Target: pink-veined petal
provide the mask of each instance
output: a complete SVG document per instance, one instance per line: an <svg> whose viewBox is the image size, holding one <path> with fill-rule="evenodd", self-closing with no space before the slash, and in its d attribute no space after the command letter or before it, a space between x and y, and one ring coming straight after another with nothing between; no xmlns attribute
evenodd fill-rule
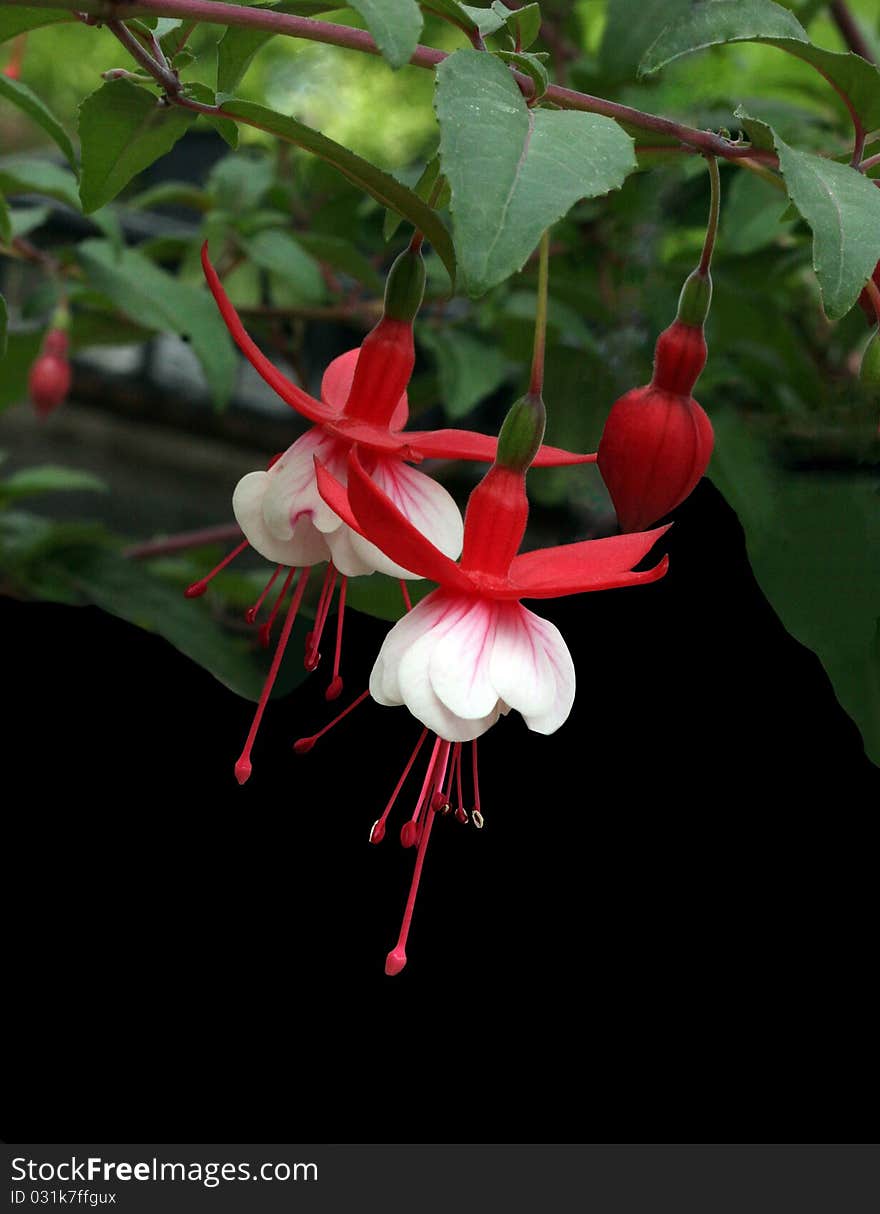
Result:
<svg viewBox="0 0 880 1214"><path fill-rule="evenodd" d="M635 533L543 549L517 556L511 564L509 579L511 589L521 597L554 597L655 581L664 575L668 567L668 558L664 557L656 567L644 572L632 572L632 567L645 557L656 542L668 529L668 525L648 532Z"/></svg>
<svg viewBox="0 0 880 1214"><path fill-rule="evenodd" d="M357 530L398 565L441 585L467 593L473 589L470 579L458 566L422 535L372 480L359 462L353 450L348 461L348 498L350 510L357 522ZM318 478L319 489L329 488L326 474ZM340 502L335 490L332 498L325 495L325 500L335 509L334 501ZM346 515L336 511L347 521Z"/></svg>
<svg viewBox="0 0 880 1214"><path fill-rule="evenodd" d="M318 490L315 473L315 458L339 476L345 472L348 447L321 427L315 426L306 431L269 469L263 505L263 514L267 527L278 538L286 538L300 517L307 514L316 528L322 532L333 532L341 526L341 519L323 500Z"/></svg>
<svg viewBox="0 0 880 1214"><path fill-rule="evenodd" d="M381 489L408 520L442 553L451 559L457 558L461 553L463 541L463 520L455 501L445 488L431 477L408 465L399 458L387 455L378 459L370 475L374 483ZM355 550L361 552L364 559L372 562L377 570L393 577L413 578L418 576L394 562L367 539L355 536L353 542Z"/></svg>
<svg viewBox="0 0 880 1214"><path fill-rule="evenodd" d="M403 655L399 663L397 675L402 699L411 713L437 735L449 741L469 741L482 735L495 723L500 713L498 701L485 717L462 718L450 710L439 698L434 690L430 675L431 659L437 643L445 633L441 625L414 642Z"/></svg>
<svg viewBox="0 0 880 1214"><path fill-rule="evenodd" d="M405 652L421 637L435 628L452 626L467 609L468 600L456 595L450 595L442 590L434 590L397 621L384 639L372 671L370 682L371 695L378 703L388 706L404 703L397 676L400 661Z"/></svg>
<svg viewBox="0 0 880 1214"><path fill-rule="evenodd" d="M401 435L412 449L425 458L459 459L490 463L494 462L497 448L497 438L481 434L455 429L443 429L432 431L410 431ZM550 467L576 465L596 461L596 453L578 454L544 444L540 449L533 462L533 467Z"/></svg>
<svg viewBox="0 0 880 1214"><path fill-rule="evenodd" d="M208 256L207 241L202 246L201 257L204 273L209 287L228 330L239 348L257 372L284 401L310 420L317 422L333 419L334 413L291 382L266 358L247 333L238 315L221 284Z"/></svg>
<svg viewBox="0 0 880 1214"><path fill-rule="evenodd" d="M472 598L463 614L436 639L428 664L428 672L432 688L442 704L458 717L468 720L484 718L495 708L500 697L490 677L490 667L496 628L496 609L492 601Z"/></svg>
<svg viewBox="0 0 880 1214"><path fill-rule="evenodd" d="M574 665L566 643L555 625L520 606L522 622L527 630L541 673L542 687L540 693L531 698L531 689L527 680L518 687L508 689L514 699L505 698L511 707L519 710L529 729L545 735L555 732L569 716L575 695L576 679Z"/></svg>
<svg viewBox="0 0 880 1214"><path fill-rule="evenodd" d="M339 356L330 363L324 373L321 386L321 395L324 403L340 414L348 400L361 347L357 347ZM408 399L404 391L395 409L390 424L390 430L402 430L408 419Z"/></svg>
<svg viewBox="0 0 880 1214"><path fill-rule="evenodd" d="M274 563L295 567L309 566L330 559L330 552L322 535L313 527L308 517L301 518L286 539L280 539L269 530L265 523L262 510L268 473L260 470L246 475L237 485L233 495L233 512L251 546L266 559Z"/></svg>
<svg viewBox="0 0 880 1214"><path fill-rule="evenodd" d="M556 685L542 639L530 625L534 615L518 603L497 605L497 622L489 669L489 676L499 697L511 707L522 713L540 713L548 710L555 699Z"/></svg>

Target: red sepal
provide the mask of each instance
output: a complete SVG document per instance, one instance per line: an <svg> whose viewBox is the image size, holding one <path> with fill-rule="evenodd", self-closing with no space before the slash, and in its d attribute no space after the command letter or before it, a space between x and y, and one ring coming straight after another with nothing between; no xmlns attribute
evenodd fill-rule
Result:
<svg viewBox="0 0 880 1214"><path fill-rule="evenodd" d="M406 431L406 443L425 458L459 459L490 463L494 463L497 446L497 437L490 436L457 429L443 429L432 431ZM596 462L596 453L579 454L544 444L540 449L533 462L533 467L553 467Z"/></svg>
<svg viewBox="0 0 880 1214"><path fill-rule="evenodd" d="M656 567L644 572L633 572L631 568L647 555L655 543L669 528L670 524L654 530L542 549L516 557L510 566L509 582L518 597L533 598L557 597L654 581L663 576L668 568L668 558L664 557Z"/></svg>
<svg viewBox="0 0 880 1214"><path fill-rule="evenodd" d="M405 516L367 474L354 451L349 454L347 496L351 511L357 524L355 529L399 565L446 588L469 593L476 592L472 581L457 565L432 544ZM347 518L325 494L320 474L317 481L320 494L330 507L347 522ZM329 473L324 470L324 486Z"/></svg>
<svg viewBox="0 0 880 1214"><path fill-rule="evenodd" d="M207 241L202 245L201 256L202 266L209 287L228 330L241 351L258 373L285 402L311 421L320 423L333 419L334 413L290 381L265 357L247 333L238 315L224 290L208 256Z"/></svg>
<svg viewBox="0 0 880 1214"><path fill-rule="evenodd" d="M327 367L322 378L321 395L323 402L337 413L341 414L348 400L354 379L355 370L360 354L360 347L356 347L335 358ZM391 419L390 427L391 431L404 429L408 419L408 394L404 392L399 399Z"/></svg>

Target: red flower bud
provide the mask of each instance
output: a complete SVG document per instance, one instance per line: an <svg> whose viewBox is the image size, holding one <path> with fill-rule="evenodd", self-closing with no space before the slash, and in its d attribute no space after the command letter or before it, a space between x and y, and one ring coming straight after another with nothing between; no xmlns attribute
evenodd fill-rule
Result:
<svg viewBox="0 0 880 1214"><path fill-rule="evenodd" d="M55 329L48 331L39 355L31 367L28 382L30 398L35 411L40 417L45 418L64 401L70 388L71 372L67 356L68 338L64 330Z"/></svg>
<svg viewBox="0 0 880 1214"><path fill-rule="evenodd" d="M877 323L878 319L872 299L867 289L863 289L858 297L858 301L870 325ZM872 277L875 284L880 288L880 261L874 269Z"/></svg>
<svg viewBox="0 0 880 1214"><path fill-rule="evenodd" d="M598 465L617 512L620 528L627 533L644 530L679 505L691 492L706 470L713 449L713 430L708 417L690 393L706 362L706 346L702 328L676 321L658 337L652 383L632 390L616 401L609 414L598 449Z"/></svg>

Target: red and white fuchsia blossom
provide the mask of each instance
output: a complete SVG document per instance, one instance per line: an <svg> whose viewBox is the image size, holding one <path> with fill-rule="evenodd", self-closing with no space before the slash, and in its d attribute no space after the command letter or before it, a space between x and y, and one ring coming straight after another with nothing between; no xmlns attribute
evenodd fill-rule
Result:
<svg viewBox="0 0 880 1214"><path fill-rule="evenodd" d="M305 654L306 667L314 669L337 581L340 580L339 617L332 679L325 695L331 700L342 692L339 664L347 578L379 571L405 580L423 575L384 552L321 500L315 477L316 459L344 485L349 453L356 442L364 469L416 532L423 534L446 559L458 556L463 542L462 516L447 490L412 465L428 457L493 461L497 439L460 430L404 431L409 412L406 391L415 360L412 324L424 292L425 267L417 244L397 258L387 279L383 316L357 349L346 352L327 366L318 401L292 383L264 356L246 332L202 246L202 263L207 282L231 335L254 368L283 400L314 424L266 469L247 474L234 490L233 509L245 538L217 567L186 590L190 598L203 593L211 579L249 545L278 567L247 617L252 624L283 568L290 569L260 635L265 644L297 569L301 571L284 620L279 644L244 748L235 769L240 784L249 778L251 749L313 565L329 562ZM578 454L543 446L534 458L537 466L562 466L595 461L595 454Z"/></svg>
<svg viewBox="0 0 880 1214"><path fill-rule="evenodd" d="M481 826L476 750L477 739L512 708L520 712L529 728L547 735L561 726L569 715L575 693L575 674L569 650L557 628L523 606L522 599L555 597L655 581L666 573L667 557L646 572L633 572L667 528L560 546L518 555L529 513L524 477L543 433L543 402L529 395L512 408L499 437L497 460L470 496L466 512L462 560L457 564L419 532L365 469L356 448L348 457L347 488L318 462L317 483L323 499L346 523L400 564L439 585L391 629L382 646L370 678L370 694L380 705L405 705L426 729L385 811L370 833L374 843L384 836L387 817L428 731L436 735L427 771L413 815L402 831L404 845L419 844L414 876L398 942L386 959L386 973L397 974L406 964L406 941L434 813L450 809L454 783L461 803L462 744L471 742L475 805Z"/></svg>

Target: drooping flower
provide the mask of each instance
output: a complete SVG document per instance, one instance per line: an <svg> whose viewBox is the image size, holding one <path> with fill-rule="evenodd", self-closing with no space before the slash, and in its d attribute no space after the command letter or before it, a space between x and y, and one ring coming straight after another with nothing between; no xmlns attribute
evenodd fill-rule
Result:
<svg viewBox="0 0 880 1214"><path fill-rule="evenodd" d="M68 333L62 328L52 327L47 332L38 355L31 367L28 378L29 397L35 411L40 418L47 418L66 398L71 384L71 370L67 355L68 347Z"/></svg>
<svg viewBox="0 0 880 1214"><path fill-rule="evenodd" d="M496 461L471 494L466 511L462 559L457 564L417 530L367 472L356 449L348 457L347 489L324 466L317 465L318 490L333 510L392 559L439 585L388 632L372 671L369 690L374 700L386 706L405 705L424 727L422 738L386 809L371 831L372 843L384 837L386 821L424 738L433 732L435 740L415 810L400 834L405 846L419 845L414 875L398 943L386 958L386 973L396 974L406 965L406 941L434 813L451 809L454 785L459 800L456 816L464 813L461 796L462 746L471 742L476 823L482 826L477 769L476 740L512 709L520 712L529 728L544 735L556 731L568 717L575 693L575 673L568 649L556 626L524 607L521 600L547 598L656 581L667 571L666 557L648 571L632 572L667 528L518 554L529 514L524 477L543 433L543 402L528 394L510 410L499 438ZM298 748L311 749L312 737Z"/></svg>
<svg viewBox="0 0 880 1214"><path fill-rule="evenodd" d="M348 453L356 442L368 474L410 522L450 559L460 554L463 534L461 516L451 496L442 486L412 465L430 457L492 462L497 439L460 430L404 431L408 416L407 387L415 361L412 325L424 292L425 267L417 244L400 255L389 272L382 317L360 346L336 358L323 373L320 402L291 382L264 356L246 332L209 259L206 243L201 252L206 280L233 339L258 373L291 407L314 424L266 469L249 473L236 485L232 507L245 538L215 569L187 589L190 598L203 593L212 577L249 545L278 567L247 618L252 624L283 568L290 570L260 635L265 644L296 570L301 569L299 587L315 564L329 562L304 661L311 670L318 664L321 640L337 581L340 585L340 606L333 674L326 696L335 699L342 691L339 660L347 578L379 571L405 580L422 575L388 556L335 513L320 497L315 479L315 459L345 483ZM280 641L245 747L236 765L236 777L243 783L251 773L250 752L300 600L299 589L291 600ZM569 465L595 461L595 453L580 455L549 446L541 449L534 462L539 466Z"/></svg>
<svg viewBox="0 0 880 1214"><path fill-rule="evenodd" d="M690 494L706 470L713 450L713 429L707 415L690 394L706 362L707 351L699 305L693 306L689 295L702 296L707 307L711 287L707 277L694 274L685 285L677 319L658 337L651 383L627 392L614 403L605 424L598 450L598 467L613 501L622 531L641 531L670 512Z"/></svg>

